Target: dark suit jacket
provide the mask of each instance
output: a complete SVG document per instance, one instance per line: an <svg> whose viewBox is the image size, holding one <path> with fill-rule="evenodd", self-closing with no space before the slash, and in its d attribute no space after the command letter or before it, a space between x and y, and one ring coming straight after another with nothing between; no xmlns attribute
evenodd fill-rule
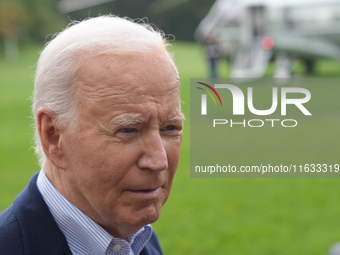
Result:
<svg viewBox="0 0 340 255"><path fill-rule="evenodd" d="M19 255L23 254L28 255L72 255L65 237L57 225L52 216L37 187L36 182L38 174L34 174L28 185L18 196L14 201L13 205L0 214L0 255ZM156 234L154 232L151 238L140 254L143 255L161 255L162 253Z"/></svg>

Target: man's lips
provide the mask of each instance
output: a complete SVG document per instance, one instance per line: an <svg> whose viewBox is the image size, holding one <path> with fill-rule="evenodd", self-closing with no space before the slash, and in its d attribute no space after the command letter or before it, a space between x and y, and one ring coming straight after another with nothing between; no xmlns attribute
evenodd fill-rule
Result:
<svg viewBox="0 0 340 255"><path fill-rule="evenodd" d="M149 196L153 196L158 195L156 194L160 191L161 187L156 188L144 189L128 190L130 189L126 190L135 194Z"/></svg>

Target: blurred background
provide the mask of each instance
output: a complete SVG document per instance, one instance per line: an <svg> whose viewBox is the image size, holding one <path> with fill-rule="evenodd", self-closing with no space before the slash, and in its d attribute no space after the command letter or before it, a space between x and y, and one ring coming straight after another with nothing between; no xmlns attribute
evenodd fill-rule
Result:
<svg viewBox="0 0 340 255"><path fill-rule="evenodd" d="M139 18L148 17L148 22L153 23L167 34L172 34L176 39L172 42L175 61L180 73L183 110L188 120L185 125L181 158L170 198L163 208L160 219L154 225L166 254L328 254L332 245L340 241L339 201L340 187L338 179L190 179L190 160L190 78L221 77L245 77L249 78L274 77L284 78L297 77L340 77L340 1L292 0L261 1L239 0L98 0L0 0L0 212L8 207L16 196L27 184L32 175L40 170L34 155L32 122L30 108L36 60L45 43L50 40L53 34L63 29L71 21L111 13L122 17ZM332 140L336 132L329 132L327 139ZM337 151L339 146L334 146L333 151Z"/></svg>

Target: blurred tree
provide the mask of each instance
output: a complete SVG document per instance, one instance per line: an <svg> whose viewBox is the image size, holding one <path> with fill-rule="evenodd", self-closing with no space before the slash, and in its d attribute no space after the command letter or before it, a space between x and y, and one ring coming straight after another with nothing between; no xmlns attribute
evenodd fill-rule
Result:
<svg viewBox="0 0 340 255"><path fill-rule="evenodd" d="M215 1L216 0L178 0L174 1L168 0L158 0L151 5L149 10L152 15L154 20L157 25L163 29L167 33L173 34L177 38L175 39L190 41L194 40L194 33L198 25L208 12Z"/></svg>
<svg viewBox="0 0 340 255"><path fill-rule="evenodd" d="M106 14L110 13L122 17L126 16L132 18L139 18L148 17L148 21L157 25L157 27L163 30L167 33L173 34L178 40L185 40L192 41L194 32L200 22L205 16L215 1L216 0L137 0L117 0L115 1L72 12L66 15L71 19L80 20L90 16L94 17L100 14Z"/></svg>
<svg viewBox="0 0 340 255"><path fill-rule="evenodd" d="M14 58L18 52L18 38L24 35L34 39L36 41L44 43L47 35L50 35L62 30L67 24L69 20L81 20L90 16L94 17L100 14L106 14L111 13L122 17L127 16L131 18L139 18L148 17L148 21L155 24L168 34L173 34L179 40L187 40L192 41L194 32L199 23L204 17L215 0L118 0L94 6L65 14L61 14L57 8L59 0L0 0L0 37L4 38L6 51L9 58Z"/></svg>
<svg viewBox="0 0 340 255"><path fill-rule="evenodd" d="M16 59L19 55L18 38L20 34L20 28L26 23L27 19L27 15L25 10L23 7L21 2L17 0L2 0L0 3L0 36L4 39L5 53L6 58L10 60Z"/></svg>
<svg viewBox="0 0 340 255"><path fill-rule="evenodd" d="M56 4L59 0L0 0L0 39L4 39L5 56L9 59L14 59L18 57L19 53L18 39L22 37L29 37L38 42L45 42L46 36L57 32L67 25L67 17L59 13L56 9Z"/></svg>
<svg viewBox="0 0 340 255"><path fill-rule="evenodd" d="M44 42L47 35L53 34L60 31L67 25L68 21L66 16L58 12L56 7L58 0L25 0L24 4L25 10L26 8L28 14L31 18L31 22L27 24L29 35L36 41Z"/></svg>

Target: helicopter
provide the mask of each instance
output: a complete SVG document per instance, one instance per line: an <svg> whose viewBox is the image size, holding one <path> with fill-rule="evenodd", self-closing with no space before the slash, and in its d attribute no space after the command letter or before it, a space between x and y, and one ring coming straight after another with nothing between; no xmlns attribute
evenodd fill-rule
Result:
<svg viewBox="0 0 340 255"><path fill-rule="evenodd" d="M298 59L305 63L307 73L314 72L316 60L323 58L340 61L340 0L321 1L317 0L277 0L273 1L267 0L216 0L208 13L198 26L195 32L195 39L204 44L209 37L214 37L220 56L226 58L230 61L230 78L259 78L263 77L271 61L275 60L275 70L273 76L277 78L290 78L292 74L292 61Z"/></svg>

